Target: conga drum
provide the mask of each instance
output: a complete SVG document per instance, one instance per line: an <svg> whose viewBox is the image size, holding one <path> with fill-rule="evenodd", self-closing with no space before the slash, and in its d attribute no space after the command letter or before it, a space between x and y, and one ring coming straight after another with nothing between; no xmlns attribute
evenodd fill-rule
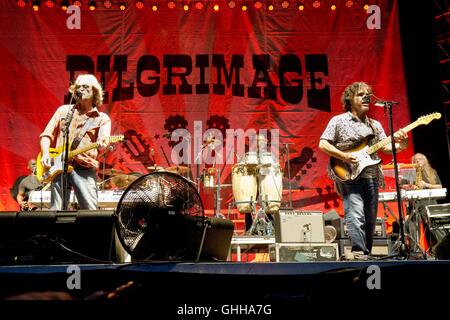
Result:
<svg viewBox="0 0 450 320"><path fill-rule="evenodd" d="M233 165L232 170L232 188L233 194L237 208L240 213L252 213L252 201L256 201L257 191L258 191L257 180L257 169L255 166L247 165L244 163Z"/></svg>
<svg viewBox="0 0 450 320"><path fill-rule="evenodd" d="M261 201L266 204L266 208L265 212L268 214L273 214L278 212L281 204L282 192L283 188L282 183L282 175L279 164L272 164L270 165L260 166L259 171L259 193Z"/></svg>

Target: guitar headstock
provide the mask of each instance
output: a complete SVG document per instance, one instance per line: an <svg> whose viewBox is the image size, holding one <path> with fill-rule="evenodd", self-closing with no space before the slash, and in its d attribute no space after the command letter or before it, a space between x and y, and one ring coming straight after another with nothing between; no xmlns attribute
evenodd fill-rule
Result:
<svg viewBox="0 0 450 320"><path fill-rule="evenodd" d="M115 135L108 137L109 144L110 143L114 143L119 142L124 140L124 135Z"/></svg>
<svg viewBox="0 0 450 320"><path fill-rule="evenodd" d="M437 112L436 112L434 113L433 113L419 117L417 121L421 123L422 124L429 124L432 120L436 119L440 119L441 117L441 113Z"/></svg>

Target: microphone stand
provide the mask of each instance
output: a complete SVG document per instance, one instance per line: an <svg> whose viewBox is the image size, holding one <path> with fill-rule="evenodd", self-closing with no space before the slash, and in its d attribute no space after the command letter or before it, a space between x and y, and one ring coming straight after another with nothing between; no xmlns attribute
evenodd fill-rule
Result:
<svg viewBox="0 0 450 320"><path fill-rule="evenodd" d="M289 145L295 143L284 143L285 145L287 161L288 177L289 198L289 209L293 209L292 200L292 194L291 181L290 162Z"/></svg>
<svg viewBox="0 0 450 320"><path fill-rule="evenodd" d="M74 104L66 117L63 132L63 137L64 145L63 150L64 154L63 159L62 185L62 209L63 211L67 210L69 197L68 196L68 177L69 155L69 129L73 116L75 110L75 106ZM73 99L73 94L72 97Z"/></svg>
<svg viewBox="0 0 450 320"><path fill-rule="evenodd" d="M404 230L404 220L402 208L402 198L401 191L399 183L399 176L397 160L396 153L396 149L394 137L393 123L392 108L393 102L386 101L384 104L385 111L388 110L389 126L390 133L393 158L394 169L395 177L395 181L397 197L397 201L399 216L399 220L400 238L401 244L399 250L398 256L403 258L406 257L405 233Z"/></svg>

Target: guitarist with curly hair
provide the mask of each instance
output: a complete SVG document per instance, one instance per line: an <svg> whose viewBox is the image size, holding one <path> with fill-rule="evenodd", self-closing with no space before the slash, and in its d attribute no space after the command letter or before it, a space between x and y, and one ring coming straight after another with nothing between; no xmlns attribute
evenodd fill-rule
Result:
<svg viewBox="0 0 450 320"><path fill-rule="evenodd" d="M344 113L333 117L329 122L320 139L319 149L330 156L330 165L328 171L329 177L335 181L337 191L343 199L345 220L352 248L348 259L359 259L366 260L371 252L375 230L378 204L379 186L383 184L383 178L380 164L381 160L373 147L380 145L379 149L386 153L392 153L391 144L385 142L387 137L380 123L374 119L370 119L367 115L372 94L372 88L365 82L356 82L346 87L341 99L344 109ZM402 129L394 134L397 151L404 151L408 145L408 134Z"/></svg>

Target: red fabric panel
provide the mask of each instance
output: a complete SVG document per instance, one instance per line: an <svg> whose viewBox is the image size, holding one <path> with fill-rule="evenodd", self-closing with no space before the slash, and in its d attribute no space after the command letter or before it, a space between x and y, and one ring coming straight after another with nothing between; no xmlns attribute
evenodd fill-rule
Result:
<svg viewBox="0 0 450 320"><path fill-rule="evenodd" d="M354 81L365 81L373 85L376 96L401 102L394 110L395 131L410 122L401 51L396 1L373 1L381 7L381 29L369 30L366 25L368 14L360 8L345 8L343 0L337 11L331 12L326 5L314 10L308 2L305 11L278 8L272 13L251 8L246 12L225 7L215 14L208 5L201 11L193 9L187 13L178 8L170 10L163 5L156 13L148 9L138 10L132 5L124 11L103 9L101 5L94 13L84 8L81 12L81 30L69 30L66 25L68 14L56 7L51 9L43 7L36 13L29 7L19 8L14 0L0 1L0 130L3 134L0 144L0 165L3 173L0 178L0 210L14 210L18 208L8 192L17 177L27 173L26 162L39 152L38 137L55 109L63 103L71 78L84 71L80 64L83 58L104 83L108 100L101 109L111 115L114 134L124 133L133 140L138 149L133 151L130 143L119 144L106 160L107 166L127 171L147 173L146 167L154 162L149 153L154 150L156 163L167 166L165 158L171 156L171 145L164 135L179 127L194 132L194 121L201 121L203 130L210 128L229 129L280 129L280 142L295 143L291 146L293 199L295 208L324 210L335 209L342 213L342 206L325 171L329 158L317 149L320 136L330 118L342 111L340 97L345 86ZM230 84L236 84L236 71L244 88L242 97L228 87L222 72L221 81L225 86L223 93L214 92L214 84L218 83L218 68L213 66L214 54L222 57L229 72L233 59L242 59L242 68L234 68ZM253 61L256 55L267 55L270 66L266 74L275 88L273 97L264 94L259 98L252 97L251 88L255 78L257 88L267 87L262 73L254 72ZM182 93L181 78L176 76L170 79L167 65L170 55L178 55L176 61L191 64L192 70L185 78L193 93ZM281 58L289 53L301 64L301 73L289 72L280 80ZM303 96L296 102L288 102L279 87L282 82L289 86L304 85L295 92ZM159 63L159 72L137 69L147 55ZM142 89L155 82L148 77L156 77L161 83L155 94L144 96ZM369 114L381 122L388 132L387 119L382 110L373 108ZM222 183L231 183L229 164L222 173ZM401 162L409 162L413 147L398 157ZM175 94L166 94L164 88L170 80L175 86ZM204 199L207 209L212 206L212 194L205 191ZM196 87L203 80L208 85L206 93L199 93ZM224 202L231 199L231 187L223 191ZM319 58L326 62L324 72L309 72L321 68ZM173 73L187 73L185 68L174 67ZM77 63L68 63L74 56L83 56ZM117 94L119 88L133 87L130 91ZM308 94L318 94L322 99L308 98ZM202 56L206 57L207 65L202 70ZM310 78L319 80L311 85ZM384 163L391 157L383 156ZM323 92L328 87L329 95ZM144 84L138 88L139 80ZM292 60L286 67L292 67Z"/></svg>

